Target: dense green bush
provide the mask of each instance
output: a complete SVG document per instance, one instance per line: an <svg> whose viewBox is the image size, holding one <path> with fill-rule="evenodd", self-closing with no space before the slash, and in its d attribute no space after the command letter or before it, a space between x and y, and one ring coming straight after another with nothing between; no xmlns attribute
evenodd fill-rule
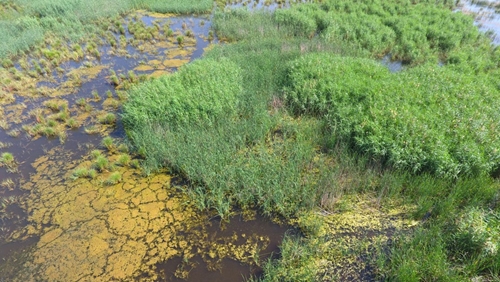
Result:
<svg viewBox="0 0 500 282"><path fill-rule="evenodd" d="M427 61L437 62L438 58L444 59L451 53L465 46L473 46L480 37L477 28L472 27L472 18L468 16L445 9L454 6L453 1L403 1L358 1L342 0L340 1L326 1L321 5L314 4L298 5L286 10L279 10L275 12L275 20L278 24L292 27L294 35L310 36L317 34L333 44L344 41L370 52L372 56L380 57L390 53L393 59L401 60L407 63L418 64Z"/></svg>
<svg viewBox="0 0 500 282"><path fill-rule="evenodd" d="M289 83L284 92L284 96L294 113L308 113L325 115L330 123L333 135L352 144L359 150L380 159L397 168L408 169L414 172L429 171L441 176L455 177L461 174L471 174L490 173L499 168L500 159L500 139L496 137L500 121L498 91L488 80L488 76L472 76L452 71L445 67L423 66L397 74L391 74L375 62L362 59L333 57L328 54L314 54L304 56L290 64Z"/></svg>
<svg viewBox="0 0 500 282"><path fill-rule="evenodd" d="M390 75L388 69L374 61L369 59L346 57L341 57L326 53L316 53L303 56L289 64L288 83L284 90L284 97L288 104L295 114L299 114L303 113L317 115L324 115L331 111L342 111L359 107L364 107L369 104L374 92L379 91L380 84L379 81L387 79ZM368 102L364 101L368 98Z"/></svg>
<svg viewBox="0 0 500 282"><path fill-rule="evenodd" d="M213 123L222 116L233 114L237 103L237 98L241 91L241 76L239 68L233 63L227 60L201 60L181 69L176 73L170 76L164 76L136 87L130 92L129 101L124 107L123 121L130 128L140 127L147 124L155 124L172 128L178 128L189 124L198 123L209 124Z"/></svg>
<svg viewBox="0 0 500 282"><path fill-rule="evenodd" d="M279 24L285 25L291 27L295 34L296 35L311 37L314 35L317 29L317 25L315 19L304 13L296 9L286 9L282 10L278 10L274 13L275 21Z"/></svg>

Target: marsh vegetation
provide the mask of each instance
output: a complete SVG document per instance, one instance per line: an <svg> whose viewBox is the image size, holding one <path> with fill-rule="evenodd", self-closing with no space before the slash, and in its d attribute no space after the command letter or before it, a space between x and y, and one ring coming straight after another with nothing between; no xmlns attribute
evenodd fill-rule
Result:
<svg viewBox="0 0 500 282"><path fill-rule="evenodd" d="M11 274L19 280L59 279L68 272L54 271L48 260L70 268L83 263L74 256L58 257L68 245L74 253L85 253L85 266L70 275L76 279L97 275L104 280L142 278L148 281L166 276L157 272L158 263L178 256L182 260L172 275L188 279L199 255L211 271L219 269L226 257L265 270L262 275L248 278L252 281L323 281L342 280L435 281L500 280L499 230L500 118L500 50L473 23L473 17L455 11L455 1L346 1L238 1L234 3L207 0L161 1L148 0L92 2L0 0L0 30L5 37L0 46L0 128L10 140L57 140L61 145L75 134L92 142L78 163L52 149L31 163L36 172L19 184L28 192L24 204L31 226L11 237L41 236L23 267L34 272ZM280 246L280 259L261 260L261 253L270 239L260 235L237 234L210 242L205 223L217 219L222 227L230 223L236 213L250 214L254 211L297 227L301 232L289 232ZM15 173L23 162L12 143L1 140L0 172ZM226 43L209 48L203 57L185 66L200 39L212 42L217 37ZM171 20L165 13L206 13L213 10L212 18ZM10 216L14 200L1 195L1 212ZM404 68L392 73L381 60L398 60ZM18 181L10 176L0 183L7 191L15 190ZM125 143L107 134L120 131L124 126ZM91 237L87 251L74 238ZM113 67L110 57L123 59L123 67ZM171 175L175 175L183 185L171 188ZM67 99L69 93L77 93L83 88L86 94ZM97 78L104 86L88 87ZM206 34L197 34L196 27L206 28ZM133 68L125 60L140 62ZM130 259L122 259L110 250Z"/></svg>
<svg viewBox="0 0 500 282"><path fill-rule="evenodd" d="M283 244L283 260L267 265L263 280L309 281L327 279L382 279L405 281L444 279L459 280L477 277L498 278L498 244L493 233L499 226L490 217L497 214L499 155L498 145L499 49L491 44L487 36L477 30L469 16L452 12L454 1L407 1L324 1L320 4L304 4L273 12L251 11L244 9L215 11L214 26L218 36L232 43L209 50L202 60L183 68L175 75L132 88L124 110L123 120L135 150L145 157L144 165L147 171L167 166L190 180L189 192L200 209L214 209L221 218L228 218L235 206L256 207L266 214L277 213L287 218L297 218L305 238L291 238ZM388 233L362 248L364 233L378 228L370 225L356 229L358 243L349 245L351 253L372 269L370 278L350 276L342 271L357 266L348 260L334 266L317 267L324 261L335 261L336 250L342 254L342 247L326 243L336 232L316 233L301 218L320 207L326 213L342 210L343 200L353 194L370 195L380 210L393 206L406 207L406 218L420 223L414 228ZM236 100L228 100L231 111L214 118L217 113L202 103L203 99L217 101L212 80L221 89L230 89ZM236 70L217 83L217 71L211 72L216 78L194 71L202 64L206 70L227 62ZM405 70L393 74L378 61L386 55L405 64ZM177 98L190 95L199 90L197 101ZM330 246L330 251L317 246L319 240L326 240L321 244ZM184 88L175 86L182 79ZM200 109L208 110L199 118ZM176 92L165 91L165 85Z"/></svg>

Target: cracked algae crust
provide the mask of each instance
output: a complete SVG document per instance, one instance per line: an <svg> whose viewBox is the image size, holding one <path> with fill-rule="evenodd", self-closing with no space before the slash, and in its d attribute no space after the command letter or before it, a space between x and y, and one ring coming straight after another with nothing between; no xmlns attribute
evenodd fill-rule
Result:
<svg viewBox="0 0 500 282"><path fill-rule="evenodd" d="M265 249L270 240L265 236L248 236L235 234L226 238L211 239L206 230L206 225L209 221L205 212L203 215L188 204L189 198L170 187L170 175L160 174L144 177L140 175L140 171L122 167L117 170L122 173L123 182L108 187L101 184L108 177L109 171L93 180L85 179L69 180L74 169L89 166L89 161L71 161L71 154L61 155L61 148L54 148L32 164L36 171L22 187L30 192L24 204L25 208L30 215L30 224L26 229L27 236L39 236L40 240L34 249L30 259L25 264L23 274L15 281L154 281L159 279L156 264L177 256L183 257L184 264L197 255L201 255L206 263L209 270L219 269L222 259L227 258L250 264L255 264L254 258L260 249ZM175 275L186 278L189 273L181 270L185 267L180 265ZM110 161L115 156L109 156Z"/></svg>

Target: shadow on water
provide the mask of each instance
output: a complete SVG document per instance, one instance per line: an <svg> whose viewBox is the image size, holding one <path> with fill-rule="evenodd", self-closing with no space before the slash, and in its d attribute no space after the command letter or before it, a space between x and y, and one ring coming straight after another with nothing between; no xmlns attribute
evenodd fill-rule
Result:
<svg viewBox="0 0 500 282"><path fill-rule="evenodd" d="M232 243L237 245L241 245L245 244L245 238L251 235L265 237L269 240L265 248L260 250L256 259L259 264L244 264L233 259L226 258L222 259L220 264L213 265L210 261L210 257L197 255L190 259L187 268L189 275L187 279L178 278L175 273L179 270L179 267L186 263L182 258L177 258L157 265L157 269L160 274L158 281L180 282L183 281L244 281L252 276L257 277L262 276L262 271L261 264L270 258L278 258L279 254L279 246L283 239L284 234L290 230L290 226L277 224L262 216L257 214L254 219L246 220L240 215L235 216L230 219L230 223L222 226L220 220L216 219L211 220L208 226L207 230L210 235L208 241L223 243L226 239L238 234L239 236L238 240Z"/></svg>

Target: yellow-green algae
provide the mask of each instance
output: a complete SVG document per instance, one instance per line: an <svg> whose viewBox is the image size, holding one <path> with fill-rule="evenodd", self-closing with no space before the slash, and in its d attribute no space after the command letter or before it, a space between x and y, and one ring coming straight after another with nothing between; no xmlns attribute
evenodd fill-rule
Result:
<svg viewBox="0 0 500 282"><path fill-rule="evenodd" d="M362 195L344 195L335 206L338 208L328 212L322 209L308 212L303 214L291 223L301 227L308 238L307 244L316 248L316 254L299 271L315 270L317 281L330 281L334 280L347 281L365 281L374 277L365 277L374 274L366 271L369 267L370 259L374 257L377 248L387 243L390 238L397 232L403 232L415 226L419 223L408 216L415 207L395 202L380 204L376 196L369 194Z"/></svg>
<svg viewBox="0 0 500 282"><path fill-rule="evenodd" d="M187 277L189 270L193 266L189 260L196 255L200 255L207 263L208 269L218 269L223 258L229 258L250 264L258 264L258 251L265 248L268 243L268 238L264 236L237 234L222 238L211 238L206 230L208 219L206 213L201 213L192 206L186 196L170 186L170 176L164 172L144 178L138 170L125 167L115 167L122 175L122 181L116 185L102 186L103 181L111 172L107 171L92 180L86 179L69 180L74 169L90 167L91 163L89 159L82 161L72 161L71 153L61 153L62 149L56 147L32 163L36 171L21 187L30 192L23 205L29 215L30 225L25 229L25 235L17 234L19 240L26 236L39 236L40 240L32 250L31 259L24 264L25 269L16 281L98 281L133 280L152 281L159 278L155 268L156 264L177 256L183 257L183 264L179 266L175 274L179 277ZM119 155L112 155L107 158L113 163Z"/></svg>

